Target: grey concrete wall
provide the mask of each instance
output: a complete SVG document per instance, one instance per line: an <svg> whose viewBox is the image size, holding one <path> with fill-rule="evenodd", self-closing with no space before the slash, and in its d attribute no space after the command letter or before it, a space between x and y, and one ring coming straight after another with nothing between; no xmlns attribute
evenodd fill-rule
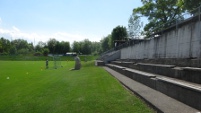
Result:
<svg viewBox="0 0 201 113"><path fill-rule="evenodd" d="M118 59L120 59L121 52L120 54L120 52L122 51L118 50L111 52L106 54L100 57L102 58L100 60L104 61L105 65L106 64L111 61Z"/></svg>
<svg viewBox="0 0 201 113"><path fill-rule="evenodd" d="M176 26L170 30L162 33L163 34L159 37L153 38L149 40L141 42L141 43L128 47L121 49L121 59L146 59L165 58L200 58L201 56L201 33L201 22L199 21L189 21L188 23L177 26Z"/></svg>

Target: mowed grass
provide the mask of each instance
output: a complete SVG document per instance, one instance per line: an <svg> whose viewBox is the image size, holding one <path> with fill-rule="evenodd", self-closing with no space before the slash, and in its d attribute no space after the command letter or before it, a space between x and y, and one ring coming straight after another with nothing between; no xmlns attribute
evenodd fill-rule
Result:
<svg viewBox="0 0 201 113"><path fill-rule="evenodd" d="M45 69L45 61L0 61L0 113L147 113L154 112L138 98L136 97L123 87L116 79L106 72L103 68L94 66L94 61L86 62L82 62L82 69L78 71L70 71L68 70L74 66L74 62L62 62L63 67L56 69L51 68L49 69Z"/></svg>

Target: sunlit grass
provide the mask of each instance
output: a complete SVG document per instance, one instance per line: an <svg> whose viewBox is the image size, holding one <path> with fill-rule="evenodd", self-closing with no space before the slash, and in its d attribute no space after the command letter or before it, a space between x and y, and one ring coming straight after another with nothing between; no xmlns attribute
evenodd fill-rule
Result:
<svg viewBox="0 0 201 113"><path fill-rule="evenodd" d="M0 61L0 113L65 113L118 113L129 113L133 112L138 113L144 113L153 112L146 105L124 88L119 82L106 72L103 68L99 67L95 67L93 61L87 62L82 62L82 69L78 71L69 71L69 69L73 67L74 62L70 62L64 61L62 63L63 67L56 69L51 68L46 70L45 67L45 61Z"/></svg>

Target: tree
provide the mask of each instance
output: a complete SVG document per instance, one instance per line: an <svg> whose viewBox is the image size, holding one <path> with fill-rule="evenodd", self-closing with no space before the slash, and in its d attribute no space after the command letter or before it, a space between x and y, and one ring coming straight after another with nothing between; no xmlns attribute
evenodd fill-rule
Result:
<svg viewBox="0 0 201 113"><path fill-rule="evenodd" d="M17 53L22 54L27 54L31 52L33 52L34 49L33 44L34 43L28 43L26 40L22 39L16 39L12 41L11 42L12 46L14 46L16 48L17 52Z"/></svg>
<svg viewBox="0 0 201 113"><path fill-rule="evenodd" d="M101 53L101 42L91 42L91 51L93 55L97 55Z"/></svg>
<svg viewBox="0 0 201 113"><path fill-rule="evenodd" d="M140 20L140 17L134 14L132 14L129 19L128 22L128 34L132 39L135 38L139 38L140 33L141 31L141 27L142 29L143 24Z"/></svg>
<svg viewBox="0 0 201 113"><path fill-rule="evenodd" d="M61 52L63 54L65 54L65 53L70 51L70 43L68 42L63 41L61 42L60 43L62 47Z"/></svg>
<svg viewBox="0 0 201 113"><path fill-rule="evenodd" d="M30 52L34 52L34 48L33 43L28 43L28 51Z"/></svg>
<svg viewBox="0 0 201 113"><path fill-rule="evenodd" d="M35 47L35 51L38 52L42 52L44 48L46 45L47 44L41 41L39 41L37 45Z"/></svg>
<svg viewBox="0 0 201 113"><path fill-rule="evenodd" d="M81 51L79 51L83 54L86 54L87 55L91 54L91 49L92 45L91 47L91 41L87 40L89 39L83 39L85 40L81 41Z"/></svg>
<svg viewBox="0 0 201 113"><path fill-rule="evenodd" d="M0 42L0 53L6 53L4 54L9 53L9 51L11 47L11 42L7 39L6 39L3 37L1 37Z"/></svg>
<svg viewBox="0 0 201 113"><path fill-rule="evenodd" d="M11 46L10 50L9 51L10 55L16 55L17 54L17 50L15 46Z"/></svg>
<svg viewBox="0 0 201 113"><path fill-rule="evenodd" d="M191 13L192 14L194 14L198 12L199 11L198 8L199 7L201 6L201 1L199 0L178 0L177 5L182 8L183 12L187 11Z"/></svg>
<svg viewBox="0 0 201 113"><path fill-rule="evenodd" d="M118 26L114 28L111 35L111 41L110 42L112 47L114 47L115 44L114 43L115 40L120 40L118 41L123 40L127 40L128 35L127 32L126 27L120 26Z"/></svg>
<svg viewBox="0 0 201 113"><path fill-rule="evenodd" d="M141 1L143 5L144 6L133 9L133 13L141 17L142 16L148 17L148 19L149 23L145 25L144 30L146 35L149 36L153 33L155 33L163 29L164 28L166 28L176 23L176 19L183 19L182 15L182 11L180 6L177 5L177 0L141 0Z"/></svg>
<svg viewBox="0 0 201 113"><path fill-rule="evenodd" d="M50 53L54 54L56 45L57 44L57 40L54 38L52 38L48 40L47 44L48 50L49 48Z"/></svg>
<svg viewBox="0 0 201 113"><path fill-rule="evenodd" d="M3 49L2 42L0 39L0 53L2 53Z"/></svg>
<svg viewBox="0 0 201 113"><path fill-rule="evenodd" d="M109 35L107 36L102 39L101 39L100 43L101 41L101 47L103 52L104 52L110 49L110 44L109 46L110 42L110 39L111 35Z"/></svg>
<svg viewBox="0 0 201 113"><path fill-rule="evenodd" d="M43 50L43 54L44 56L48 56L49 50L48 48L44 48Z"/></svg>
<svg viewBox="0 0 201 113"><path fill-rule="evenodd" d="M81 48L80 43L76 41L74 41L72 45L72 51L75 52L79 53Z"/></svg>
<svg viewBox="0 0 201 113"><path fill-rule="evenodd" d="M26 48L30 47L29 46L27 41L23 39L16 39L12 41L11 43L13 46L14 44L17 50L18 50Z"/></svg>

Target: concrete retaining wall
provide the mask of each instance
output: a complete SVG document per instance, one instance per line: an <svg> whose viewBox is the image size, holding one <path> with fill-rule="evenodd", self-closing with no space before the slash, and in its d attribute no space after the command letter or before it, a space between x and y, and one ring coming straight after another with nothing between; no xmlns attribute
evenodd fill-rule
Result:
<svg viewBox="0 0 201 113"><path fill-rule="evenodd" d="M121 59L147 59L166 58L200 58L201 56L201 22L197 20L195 21L192 19L184 24L177 26L176 26L172 28L167 31L163 32L161 36L160 37L156 37L151 39L132 46L121 49Z"/></svg>

